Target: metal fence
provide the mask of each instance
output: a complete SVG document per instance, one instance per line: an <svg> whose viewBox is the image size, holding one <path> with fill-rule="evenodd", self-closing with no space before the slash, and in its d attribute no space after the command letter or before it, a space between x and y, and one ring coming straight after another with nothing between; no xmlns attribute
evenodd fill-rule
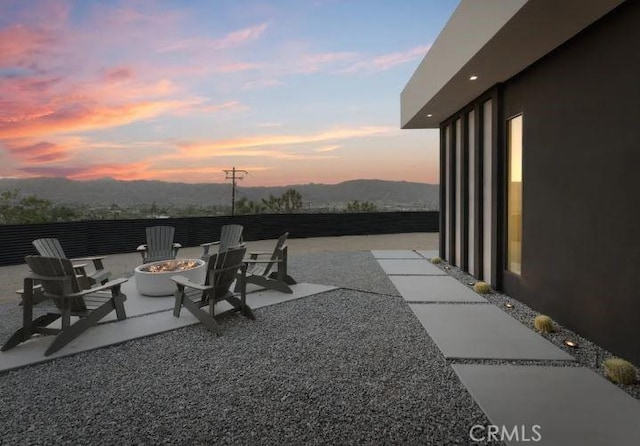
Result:
<svg viewBox="0 0 640 446"><path fill-rule="evenodd" d="M185 246L194 246L219 239L221 225L233 223L244 226L243 236L246 241L276 238L288 230L291 238L322 237L348 235L364 235L439 231L439 217L437 211L425 212L330 213L312 214L271 214L158 219L104 220L22 225L0 225L0 266L24 263L24 256L37 253L30 242L38 238L54 237L59 239L68 257L134 252L139 244L145 243L145 227L165 224L176 228L175 241Z"/></svg>

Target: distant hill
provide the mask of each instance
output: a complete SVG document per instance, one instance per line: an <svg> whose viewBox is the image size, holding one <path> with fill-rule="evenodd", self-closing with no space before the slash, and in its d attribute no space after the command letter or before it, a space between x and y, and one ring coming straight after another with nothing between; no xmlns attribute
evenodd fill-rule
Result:
<svg viewBox="0 0 640 446"><path fill-rule="evenodd" d="M5 178L0 180L0 191L11 189L19 189L23 195L33 194L60 204L108 205L113 203L123 206L148 205L152 204L181 206L194 205L229 205L231 189L230 183L204 183L194 184L153 181L122 181L107 179L80 182L61 178L47 178L13 179ZM276 187L237 187L236 198L244 197L255 201L272 195L277 196L292 187L302 194L305 207L338 207L342 204L354 200L375 202L379 208L437 209L439 198L438 185L399 181L369 180L353 180L331 185L314 183Z"/></svg>

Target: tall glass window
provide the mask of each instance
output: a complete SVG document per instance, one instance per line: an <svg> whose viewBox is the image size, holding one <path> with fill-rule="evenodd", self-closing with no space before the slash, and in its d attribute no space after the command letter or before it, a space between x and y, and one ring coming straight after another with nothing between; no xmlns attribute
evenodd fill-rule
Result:
<svg viewBox="0 0 640 446"><path fill-rule="evenodd" d="M493 274L492 250L493 244L493 233L494 229L493 224L492 209L493 205L492 188L493 162L493 134L492 130L493 126L492 101L490 100L483 103L483 129L482 150L483 174L482 183L483 205L482 216L483 234L482 238L483 248L483 265L482 278L486 283L493 284L492 278Z"/></svg>
<svg viewBox="0 0 640 446"><path fill-rule="evenodd" d="M468 226L467 228L468 232L467 238L468 242L468 271L473 275L477 274L475 267L475 226L475 162L475 112L471 111L468 115L468 203L468 212L467 216Z"/></svg>
<svg viewBox="0 0 640 446"><path fill-rule="evenodd" d="M508 120L507 126L508 176L507 205L507 236L508 240L507 249L507 269L512 272L521 275L522 222L522 194L523 186L522 163L523 137L523 119L521 114Z"/></svg>

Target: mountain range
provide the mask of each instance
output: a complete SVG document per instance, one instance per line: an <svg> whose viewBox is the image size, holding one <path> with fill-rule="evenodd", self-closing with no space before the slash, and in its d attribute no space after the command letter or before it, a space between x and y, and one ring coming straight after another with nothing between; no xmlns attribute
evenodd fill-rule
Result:
<svg viewBox="0 0 640 446"><path fill-rule="evenodd" d="M75 181L63 178L32 178L26 179L0 178L0 191L19 189L22 195L35 195L59 204L83 204L93 206L109 205L114 203L120 206L150 205L154 203L159 205L184 206L193 205L198 206L229 205L231 198L231 183L201 183L195 184L154 181L121 181L108 178L88 181ZM439 198L439 186L433 184L399 181L371 180L349 180L338 184L318 184L314 183L284 186L266 187L236 187L236 200L245 197L250 200L257 201L270 195L279 196L287 190L293 188L302 194L305 207L328 207L339 206L347 202L356 200L374 202L379 208L408 209L437 209Z"/></svg>

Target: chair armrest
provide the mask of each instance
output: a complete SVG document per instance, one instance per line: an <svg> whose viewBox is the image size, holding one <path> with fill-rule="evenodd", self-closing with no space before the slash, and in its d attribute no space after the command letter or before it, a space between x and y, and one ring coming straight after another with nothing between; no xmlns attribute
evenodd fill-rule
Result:
<svg viewBox="0 0 640 446"><path fill-rule="evenodd" d="M72 262L77 261L93 262L97 260L102 260L106 258L106 256L93 256L89 257L75 258L70 259Z"/></svg>
<svg viewBox="0 0 640 446"><path fill-rule="evenodd" d="M203 291L213 289L213 286L209 285L198 284L190 281L190 280L183 276L176 275L169 278L179 285L186 287L197 289Z"/></svg>
<svg viewBox="0 0 640 446"><path fill-rule="evenodd" d="M85 263L75 263L71 266L75 269L84 269L89 264Z"/></svg>
<svg viewBox="0 0 640 446"><path fill-rule="evenodd" d="M143 245L139 245L136 250L139 251L146 251L147 249L147 245L145 244L141 244Z"/></svg>
<svg viewBox="0 0 640 446"><path fill-rule="evenodd" d="M282 262L282 259L265 260L249 259L243 259L243 263L248 264L259 264L274 263L278 263Z"/></svg>
<svg viewBox="0 0 640 446"><path fill-rule="evenodd" d="M211 242L200 244L201 247L208 247L220 244L220 241L213 241L215 242Z"/></svg>
<svg viewBox="0 0 640 446"><path fill-rule="evenodd" d="M262 255L272 255L273 253L273 251L252 251L248 253L252 256L255 255L255 256Z"/></svg>
<svg viewBox="0 0 640 446"><path fill-rule="evenodd" d="M126 278L118 278L120 279L115 279L106 283L102 285L84 290L79 292L66 295L61 297L69 298L80 297L88 294L92 294L96 292L105 290L113 288L122 284L129 280Z"/></svg>

